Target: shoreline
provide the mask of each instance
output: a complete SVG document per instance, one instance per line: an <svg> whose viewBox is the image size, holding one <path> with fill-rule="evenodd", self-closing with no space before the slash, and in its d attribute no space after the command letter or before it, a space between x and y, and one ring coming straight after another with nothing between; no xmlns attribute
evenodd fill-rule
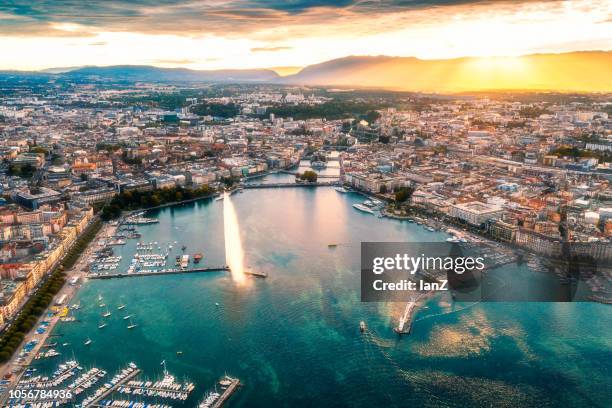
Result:
<svg viewBox="0 0 612 408"><path fill-rule="evenodd" d="M10 391L19 381L24 372L32 363L35 357L46 342L60 320L60 313L56 313L52 312L52 308L59 307L69 307L70 302L87 281L87 274L84 270L88 257L92 253L95 246L102 237L112 235L117 226L105 222L88 245L79 256L76 262L71 269L66 271L66 281L60 290L56 293L51 302L29 333L27 333L24 339L10 359L0 367L0 375L3 379L6 374L12 374L7 385L5 390L0 397L0 404L3 406ZM22 363L17 362L20 351L24 348L22 346L35 339L37 343ZM44 333L37 335L36 330L44 320L50 321ZM76 285L70 285L68 281L78 276L80 283ZM65 295L66 297L62 305L56 305L56 300ZM49 313L53 313L53 316L49 317Z"/></svg>

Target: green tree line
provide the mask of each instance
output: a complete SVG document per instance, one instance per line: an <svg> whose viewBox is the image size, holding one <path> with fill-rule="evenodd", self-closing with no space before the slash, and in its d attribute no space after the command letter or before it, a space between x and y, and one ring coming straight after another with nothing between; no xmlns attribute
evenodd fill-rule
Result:
<svg viewBox="0 0 612 408"><path fill-rule="evenodd" d="M205 185L198 188L185 188L181 187L160 189L158 190L141 192L139 191L130 191L124 192L114 197L109 204L105 205L101 211L101 219L108 220L118 218L123 210L135 210L155 207L165 204L198 198L205 197L213 193L214 190Z"/></svg>
<svg viewBox="0 0 612 408"><path fill-rule="evenodd" d="M98 232L102 225L101 221L97 220L80 236L59 265L51 273L48 278L30 299L26 303L8 329L3 332L0 338L0 364L9 360L24 339L28 332L32 330L40 317L51 303L53 298L64 285L66 275L64 271L71 268L75 264L79 257Z"/></svg>

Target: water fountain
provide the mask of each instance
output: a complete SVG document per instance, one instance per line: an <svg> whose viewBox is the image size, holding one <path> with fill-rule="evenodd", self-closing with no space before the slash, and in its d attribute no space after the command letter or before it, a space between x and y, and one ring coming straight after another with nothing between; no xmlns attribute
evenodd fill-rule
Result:
<svg viewBox="0 0 612 408"><path fill-rule="evenodd" d="M227 264L230 268L233 281L239 284L243 284L245 281L244 264L243 265L244 255L236 212L232 201L228 193L224 193L223 207L224 225L225 255Z"/></svg>

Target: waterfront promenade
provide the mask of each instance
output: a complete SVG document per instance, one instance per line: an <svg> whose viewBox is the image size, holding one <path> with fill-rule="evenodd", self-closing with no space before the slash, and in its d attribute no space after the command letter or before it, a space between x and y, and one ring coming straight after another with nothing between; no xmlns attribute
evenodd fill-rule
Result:
<svg viewBox="0 0 612 408"><path fill-rule="evenodd" d="M114 236L117 226L105 223L80 257L70 270L66 271L66 282L62 288L54 297L50 305L40 318L32 330L25 337L22 343L8 362L3 365L0 369L0 374L3 378L7 375L12 374L6 387L6 392L0 396L0 406L4 406L10 390L18 383L24 371L32 362L53 331L60 318L59 313L54 314L49 323L44 333L40 334L36 333L36 329L43 321L47 319L52 307L54 307L59 299L65 296L64 305L68 305L70 301L80 288L87 276L87 262L89 258L95 250L95 246L100 239ZM18 361L19 357L19 353L23 346L32 341L36 341L37 344L23 361ZM67 284L73 279L77 277L80 283L76 285Z"/></svg>

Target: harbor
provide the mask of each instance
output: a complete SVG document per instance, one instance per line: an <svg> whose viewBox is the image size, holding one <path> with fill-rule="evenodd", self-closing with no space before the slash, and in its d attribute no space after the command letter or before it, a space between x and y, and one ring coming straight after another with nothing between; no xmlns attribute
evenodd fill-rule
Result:
<svg viewBox="0 0 612 408"><path fill-rule="evenodd" d="M165 360L161 362L164 367L163 377L157 380L139 379L142 371L136 364L132 362L115 374L112 378L105 380L108 372L96 366L86 370L74 359L60 364L50 377L38 374L35 368L28 369L13 391L14 398L10 398L7 402L11 407L30 406L31 390L46 390L57 394L49 404L55 404L50 406L76 406L81 408L92 407L155 407L175 407L177 403L184 403L197 388L196 384L190 381L179 382L166 368ZM237 390L241 383L238 379L225 375L214 386L214 391L207 392L204 399L199 403L198 407L221 408ZM104 383L96 388L100 382Z"/></svg>
<svg viewBox="0 0 612 408"><path fill-rule="evenodd" d="M481 246L457 227L455 232L426 219L405 222L369 216L353 208L353 204L363 203L364 197L322 189L254 190L231 196L236 208L244 253L244 274L262 270L274 278L266 282L253 278L240 283L233 281L229 270L218 273L178 273L127 281L121 278L98 279L84 274L76 284L80 289L75 299L66 299L57 309L60 314L67 306L75 321L59 321L47 341L28 345L28 351L53 348L62 355L34 361L32 375L57 379L52 375L62 361L76 359L81 368L58 386L82 384L89 387L77 395L77 403L91 395L133 360L141 373L121 385L132 388L131 394L115 391L88 406L191 408L207 401L210 407L225 390L218 382L224 372L241 381L230 398L225 399L224 407L299 405L313 397L308 389L319 389L321 402L332 404L340 393L346 405L402 405L402 401L374 391L386 387L391 395L401 395L407 387L404 374L416 378L427 388L436 386L419 374L428 370L449 373L461 372L466 363L487 374L488 366L482 355L527 361L514 339L520 330L530 332L529 353L548 356L550 366L561 367L567 358L544 341L541 332L551 318L587 333L601 331L606 322L598 308L603 305L582 304L560 309L543 304L537 313L530 304L517 304L510 308L500 304L455 305L449 296L426 297L409 310L410 318L404 319L402 340L394 331L406 310L407 302L377 307L355 301L359 293L359 241L394 241L441 242L458 237L460 246ZM141 271L177 269L176 256L189 255L189 268L228 265L223 238L223 202L208 201L162 210L146 215L157 218L159 222L134 227L142 236L109 248L96 241L92 247L110 257L122 257L116 270L101 274L126 273L138 252ZM191 382L196 386L186 400L146 397L132 391L139 381L162 381L162 358L179 384ZM491 270L504 272L522 282L530 283L528 264L507 264ZM515 373L540 389L547 386L546 378L525 377L515 364ZM503 247L490 246L486 253L500 260L507 255ZM264 206L251 206L251 194L263 194ZM280 353L284 339L291 339L292 353ZM491 322L503 321L507 326L503 332L493 331ZM94 367L107 373L104 377L84 376ZM362 387L352 387L336 375L362 382ZM470 393L482 389L482 383L466 382ZM164 266L144 266L166 256ZM513 379L492 371L505 385ZM137 326L128 330L129 321L123 318L128 315ZM195 266L195 254L203 255L199 264ZM327 368L310 363L324 360ZM454 340L469 347L469 355ZM425 401L416 394L415 405ZM305 211L286 211L287 206ZM104 318L107 308L113 315ZM495 340L496 348L486 348ZM443 381L455 381L451 375Z"/></svg>

